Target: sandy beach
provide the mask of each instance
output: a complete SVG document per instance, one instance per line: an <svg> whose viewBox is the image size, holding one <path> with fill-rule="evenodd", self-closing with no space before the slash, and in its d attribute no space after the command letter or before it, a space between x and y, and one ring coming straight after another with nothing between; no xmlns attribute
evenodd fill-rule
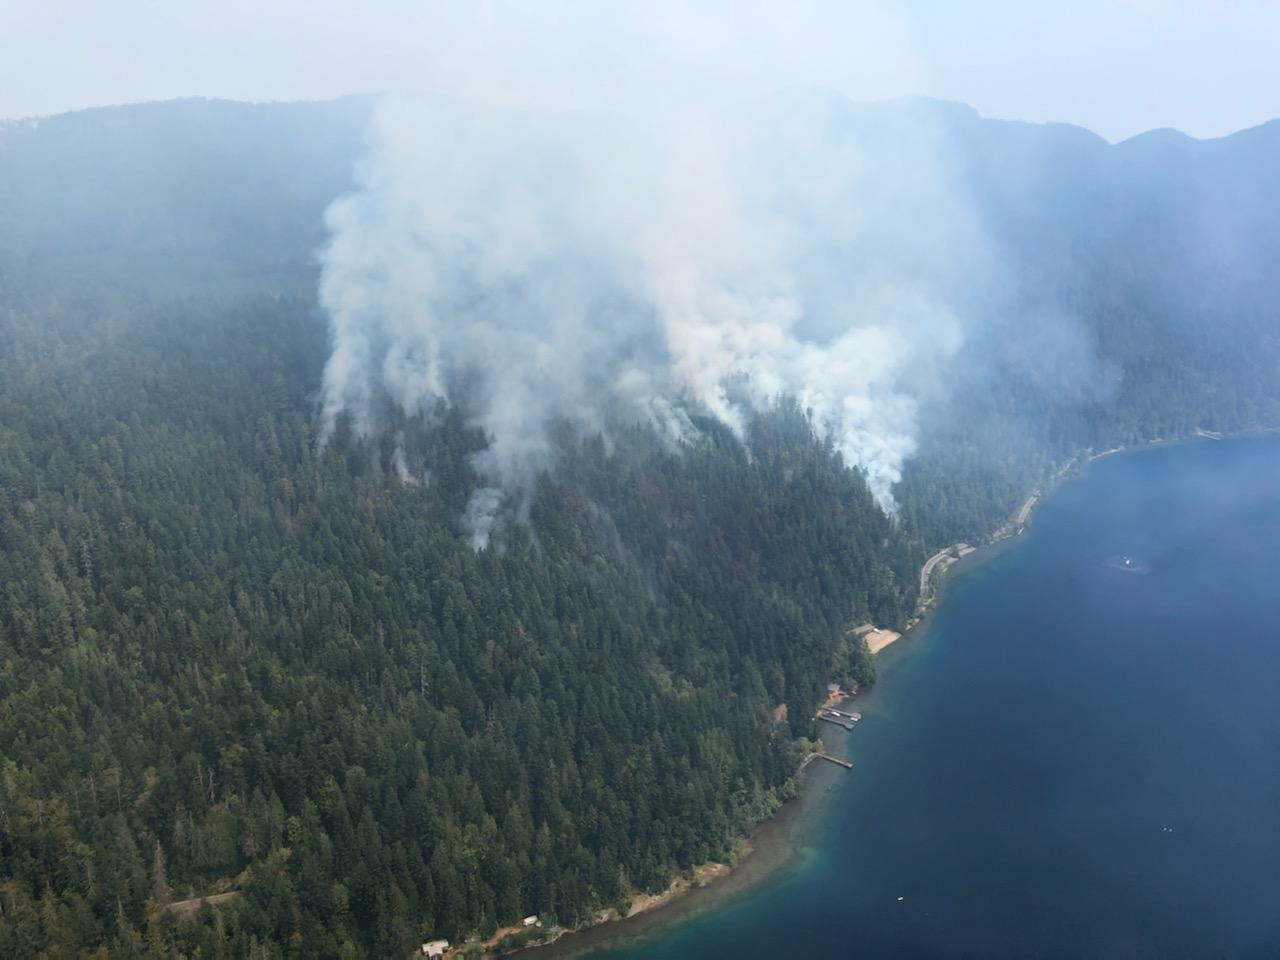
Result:
<svg viewBox="0 0 1280 960"><path fill-rule="evenodd" d="M901 637L901 633L890 629L876 628L866 633L866 641L871 654L877 654Z"/></svg>

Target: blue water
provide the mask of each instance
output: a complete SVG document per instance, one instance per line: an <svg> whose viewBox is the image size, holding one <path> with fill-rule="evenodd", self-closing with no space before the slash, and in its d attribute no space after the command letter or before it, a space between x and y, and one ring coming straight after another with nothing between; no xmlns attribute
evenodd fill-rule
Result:
<svg viewBox="0 0 1280 960"><path fill-rule="evenodd" d="M1003 553L957 576L927 630L889 650L878 689L859 701L864 720L853 733L822 731L857 763L852 774L821 765L833 792L795 861L748 891L647 938L590 954L612 960L733 957L1280 957L1280 566L1280 440L1268 438L1166 447L1101 460L1039 506L1029 533ZM1115 559L1132 556L1136 570L1122 569Z"/></svg>

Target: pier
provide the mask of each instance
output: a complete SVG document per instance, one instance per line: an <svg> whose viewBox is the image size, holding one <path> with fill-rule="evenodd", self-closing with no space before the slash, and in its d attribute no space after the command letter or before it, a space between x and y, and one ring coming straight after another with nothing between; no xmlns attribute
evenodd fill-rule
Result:
<svg viewBox="0 0 1280 960"><path fill-rule="evenodd" d="M818 714L817 719L834 724L850 731L853 729L853 721L844 719L838 716L834 716L827 711L823 711Z"/></svg>
<svg viewBox="0 0 1280 960"><path fill-rule="evenodd" d="M853 768L852 762L838 758L822 753L816 753L810 756L825 760L849 770Z"/></svg>

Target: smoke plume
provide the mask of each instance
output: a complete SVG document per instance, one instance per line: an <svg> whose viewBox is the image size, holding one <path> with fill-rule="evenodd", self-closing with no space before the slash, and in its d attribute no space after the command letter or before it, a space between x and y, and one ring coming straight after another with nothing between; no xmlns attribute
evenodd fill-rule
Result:
<svg viewBox="0 0 1280 960"><path fill-rule="evenodd" d="M490 440L475 464L487 485L475 494L463 520L477 550L487 545L503 495L519 495L551 460L547 425L559 419L586 433L604 430L606 410L647 421L673 442L691 436L690 410L711 414L743 438L751 416L793 395L851 468L860 469L885 512L895 512L894 486L916 445L918 403L962 341L975 277L984 273L982 237L946 164L945 137L919 110L857 111L840 95L809 90L768 92L735 83L732 71L674 82L667 69L629 78L607 102L549 95L497 98L434 93L386 98L377 111L354 191L332 204L320 296L332 324L333 352L323 379L323 427L326 437L342 414L360 436L380 431L385 403L411 414L457 402Z"/></svg>

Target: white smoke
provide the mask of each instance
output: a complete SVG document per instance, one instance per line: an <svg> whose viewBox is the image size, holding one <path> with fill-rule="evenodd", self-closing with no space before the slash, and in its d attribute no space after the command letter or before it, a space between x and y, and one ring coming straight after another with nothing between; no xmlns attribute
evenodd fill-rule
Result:
<svg viewBox="0 0 1280 960"><path fill-rule="evenodd" d="M434 96L388 98L378 110L355 191L334 203L327 216L331 239L323 254L322 302L331 319L334 345L323 383L323 435L345 413L358 435L378 431L380 404L389 401L410 415L465 396L466 411L491 440L475 464L487 483L467 508L465 523L477 550L487 546L504 492L520 492L551 460L546 425L560 418L589 433L603 429L605 409L627 410L676 442L692 435L688 406L712 413L742 438L753 413L794 395L851 468L861 469L882 508L894 513L893 488L916 444L916 388L962 341L952 282L973 272L982 244L945 168L944 146L933 127L898 110L872 130L860 125L846 101L830 95L734 96L693 86L677 102L627 95L612 110L561 102L484 104Z"/></svg>
<svg viewBox="0 0 1280 960"><path fill-rule="evenodd" d="M468 502L463 519L463 525L468 534L470 546L478 552L489 546L491 537L498 523L498 512L502 502L502 491L491 487L484 487L477 490Z"/></svg>
<svg viewBox="0 0 1280 960"><path fill-rule="evenodd" d="M401 434L392 455L392 468L400 481L411 486L420 486L423 482L423 478L414 473L409 466L408 457L405 449L403 436Z"/></svg>

